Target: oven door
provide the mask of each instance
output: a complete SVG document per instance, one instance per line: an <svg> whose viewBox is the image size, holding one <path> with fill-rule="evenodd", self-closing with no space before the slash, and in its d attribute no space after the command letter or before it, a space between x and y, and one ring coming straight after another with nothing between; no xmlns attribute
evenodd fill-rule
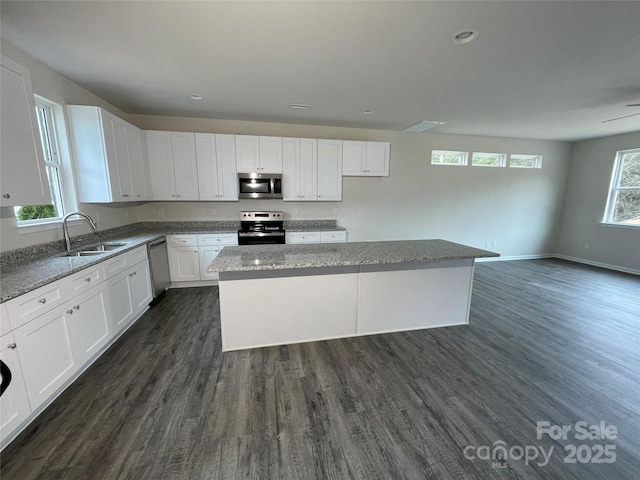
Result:
<svg viewBox="0 0 640 480"><path fill-rule="evenodd" d="M239 231L238 236L238 245L243 245L275 244L285 244L285 233L281 231L275 232L249 232Z"/></svg>

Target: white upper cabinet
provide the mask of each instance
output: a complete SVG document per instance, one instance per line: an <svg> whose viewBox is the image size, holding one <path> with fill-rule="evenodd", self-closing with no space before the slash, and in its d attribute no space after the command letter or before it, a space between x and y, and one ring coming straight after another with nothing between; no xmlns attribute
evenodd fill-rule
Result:
<svg viewBox="0 0 640 480"><path fill-rule="evenodd" d="M195 133L185 132L145 131L147 154L149 164L151 195L153 200L199 200L195 139Z"/></svg>
<svg viewBox="0 0 640 480"><path fill-rule="evenodd" d="M67 107L78 182L79 200L86 203L96 202L101 203L139 201L148 199L146 183L147 171L145 160L142 154L141 130L99 107L71 105Z"/></svg>
<svg viewBox="0 0 640 480"><path fill-rule="evenodd" d="M237 173L282 173L283 161L282 139L278 137L255 136L243 135L235 135L236 145Z"/></svg>
<svg viewBox="0 0 640 480"><path fill-rule="evenodd" d="M314 139L283 138L282 142L283 146L283 200L288 201L310 201L323 200L318 198L319 177L318 168L318 140Z"/></svg>
<svg viewBox="0 0 640 480"><path fill-rule="evenodd" d="M29 70L3 56L1 60L0 95L1 128L0 157L0 206L11 206L51 204L51 200L36 114L34 97Z"/></svg>
<svg viewBox="0 0 640 480"><path fill-rule="evenodd" d="M209 134L195 133L199 194L200 200L228 201L238 201L238 183L236 169L236 151L234 135Z"/></svg>
<svg viewBox="0 0 640 480"><path fill-rule="evenodd" d="M342 201L342 172L343 168L342 149L342 141L338 140L318 140L318 200L323 201Z"/></svg>
<svg viewBox="0 0 640 480"><path fill-rule="evenodd" d="M382 142L343 141L343 170L342 174L346 176L389 176L390 143Z"/></svg>

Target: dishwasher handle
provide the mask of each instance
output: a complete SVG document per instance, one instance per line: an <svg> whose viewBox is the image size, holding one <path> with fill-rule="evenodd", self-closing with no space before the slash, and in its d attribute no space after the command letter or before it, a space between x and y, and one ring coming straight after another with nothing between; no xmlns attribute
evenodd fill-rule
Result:
<svg viewBox="0 0 640 480"><path fill-rule="evenodd" d="M153 249L158 247L164 244L166 244L166 238L162 238L164 239L159 240L154 243L150 243L149 245L149 249Z"/></svg>

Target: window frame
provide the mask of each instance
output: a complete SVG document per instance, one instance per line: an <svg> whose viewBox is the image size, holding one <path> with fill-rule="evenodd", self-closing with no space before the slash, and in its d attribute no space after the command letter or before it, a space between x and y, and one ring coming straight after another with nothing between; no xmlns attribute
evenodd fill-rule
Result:
<svg viewBox="0 0 640 480"><path fill-rule="evenodd" d="M631 228L640 228L640 223L636 224L623 222L614 221L613 218L616 202L618 192L623 191L629 191L638 190L640 193L640 185L628 187L620 187L620 182L623 170L624 158L630 154L640 154L640 147L617 151L613 168L605 209L603 219L601 223L609 225Z"/></svg>
<svg viewBox="0 0 640 480"><path fill-rule="evenodd" d="M468 166L469 152L465 151L460 151L438 150L431 150L431 165L446 166ZM434 163L433 156L439 154L456 154L463 155L462 159L463 163Z"/></svg>
<svg viewBox="0 0 640 480"><path fill-rule="evenodd" d="M509 154L508 168L529 169L542 169L543 156L535 154ZM513 165L512 161L514 157L523 159L528 158L534 160L534 166Z"/></svg>
<svg viewBox="0 0 640 480"><path fill-rule="evenodd" d="M70 162L68 158L68 150L64 150L61 140L66 140L66 132L64 132L64 114L61 106L41 96L34 95L38 125L38 130L43 149L45 169L53 204L57 215L53 217L20 221L17 217L18 206L14 210L16 217L16 224L19 229L20 233L25 233L57 227L66 213L74 210L75 196L68 188L70 169ZM46 139L42 138L41 111L45 119ZM56 177L57 185L51 185L51 179Z"/></svg>
<svg viewBox="0 0 640 480"><path fill-rule="evenodd" d="M471 166L476 167L483 167L498 168L506 166L507 158L507 154L494 152L477 152L473 151L471 157ZM485 164L478 164L474 163L474 159L476 158L476 154L480 158L485 158L490 156L493 157L497 157L499 162L497 165Z"/></svg>

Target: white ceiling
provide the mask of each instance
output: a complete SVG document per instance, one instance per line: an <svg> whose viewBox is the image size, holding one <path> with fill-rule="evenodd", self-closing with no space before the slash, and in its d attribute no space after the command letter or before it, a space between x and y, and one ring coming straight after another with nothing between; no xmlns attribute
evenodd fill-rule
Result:
<svg viewBox="0 0 640 480"><path fill-rule="evenodd" d="M626 104L640 104L640 2L495 1L359 2L286 2L148 1L144 2L1 1L1 37L127 113L183 116L400 130L422 119L446 122L432 132L561 140L576 140L640 130L640 115L602 124L606 120L640 112ZM466 29L478 29L479 38L465 45L453 44L453 34ZM291 103L311 104L311 111L289 109ZM200 103L187 98L192 92L206 97ZM372 115L362 115L363 109L376 109Z"/></svg>

